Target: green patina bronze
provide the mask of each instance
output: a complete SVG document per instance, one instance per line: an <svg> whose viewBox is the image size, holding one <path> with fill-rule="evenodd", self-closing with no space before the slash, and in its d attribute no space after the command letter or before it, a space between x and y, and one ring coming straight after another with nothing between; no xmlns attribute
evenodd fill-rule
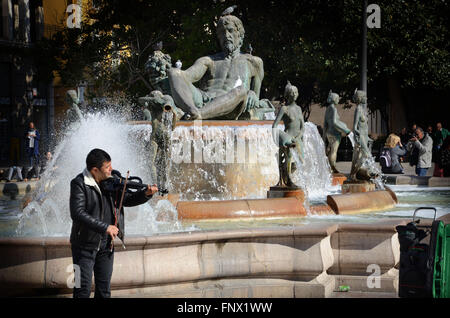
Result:
<svg viewBox="0 0 450 318"><path fill-rule="evenodd" d="M240 51L243 42L245 31L241 20L235 16L227 14L219 18L217 29L217 34L222 51L216 54L198 58L191 67L185 70L171 66L171 57L157 50L149 59L147 65L152 85L165 94L171 95L177 107L185 113L183 119L241 119L262 120L265 112L273 112L275 107L266 99L260 99L260 92L264 74L263 62L261 58Z"/></svg>
<svg viewBox="0 0 450 318"><path fill-rule="evenodd" d="M372 177L370 172L364 167L364 163L370 158L372 157L368 144L369 144L368 127L367 102L366 92L356 89L353 98L353 102L357 104L354 115L353 133L354 133L355 144L353 150L352 165L349 179L352 181L360 181L364 180L369 181Z"/></svg>
<svg viewBox="0 0 450 318"><path fill-rule="evenodd" d="M343 135L347 136L351 132L348 128L345 123L341 121L337 111L336 106L339 102L339 95L330 91L327 101L328 105L325 114L324 127L323 136L326 148L326 153L333 173L339 173L336 167L337 151Z"/></svg>
<svg viewBox="0 0 450 318"><path fill-rule="evenodd" d="M137 102L149 109L152 124L151 143L151 159L154 164L151 166L153 180L157 180L157 185L161 193L163 193L167 190L168 184L168 170L170 157L171 141L171 132L175 127L177 119L181 116L181 114L176 107L171 96L162 94L164 93L156 90L151 92L148 96L139 98Z"/></svg>
<svg viewBox="0 0 450 318"><path fill-rule="evenodd" d="M285 88L284 96L286 99L286 105L281 107L273 124L272 130L275 143L279 146L279 173L280 177L277 186L284 187L297 187L291 179L290 175L293 170L293 156L292 151L297 151L300 160L302 163L304 159L303 142L303 136L305 124L301 107L296 104L296 101L298 97L298 88L288 82ZM285 127L284 132L277 127L281 119L284 123Z"/></svg>

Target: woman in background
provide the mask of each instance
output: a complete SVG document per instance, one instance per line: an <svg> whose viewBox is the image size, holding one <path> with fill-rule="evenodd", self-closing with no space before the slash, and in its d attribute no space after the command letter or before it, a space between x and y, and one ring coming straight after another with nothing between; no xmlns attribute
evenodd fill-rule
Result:
<svg viewBox="0 0 450 318"><path fill-rule="evenodd" d="M382 172L392 174L403 174L403 168L400 162L399 157L403 156L408 152L403 146L401 142L400 137L394 134L390 134L386 140L385 146L383 150L388 150L390 155L391 161L390 167L384 167L382 164Z"/></svg>

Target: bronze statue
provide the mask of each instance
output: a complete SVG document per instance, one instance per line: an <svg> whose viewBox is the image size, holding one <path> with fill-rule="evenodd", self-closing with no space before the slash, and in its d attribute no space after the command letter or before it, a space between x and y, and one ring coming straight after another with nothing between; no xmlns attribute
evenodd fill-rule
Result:
<svg viewBox="0 0 450 318"><path fill-rule="evenodd" d="M151 70L150 75L159 83L164 84L165 78L163 72L167 72L167 81L170 86L170 93L177 107L186 113L183 119L237 119L241 117L247 119L260 119L264 113L274 111L273 105L267 100L260 100L261 84L264 76L263 61L258 57L249 54L245 54L240 51L243 42L245 31L240 19L230 14L226 14L219 19L217 27L217 34L222 51L214 55L202 57L196 60L192 66L185 70L175 67L167 68L167 57L155 56L156 63L149 62L147 67ZM198 87L193 85L198 82ZM161 90L165 93L163 86Z"/></svg>
<svg viewBox="0 0 450 318"><path fill-rule="evenodd" d="M303 146L304 120L301 107L296 104L298 93L297 87L293 86L288 82L285 88L284 96L286 99L286 105L282 106L272 126L273 135L275 142L279 147L279 168L280 178L277 186L298 187L292 181L290 177L290 173L293 172L293 156L292 151L297 151L300 160L302 163L304 159ZM286 130L283 131L276 127L282 119Z"/></svg>
<svg viewBox="0 0 450 318"><path fill-rule="evenodd" d="M71 108L74 112L78 118L78 119L82 119L83 117L79 107L81 103L80 101L76 90L68 90L66 93L66 101L71 107Z"/></svg>
<svg viewBox="0 0 450 318"><path fill-rule="evenodd" d="M371 157L371 155L368 144L369 143L368 130L367 101L366 92L359 90L355 90L353 100L357 105L354 115L353 131L355 140L355 144L353 149L352 166L349 179L354 181L361 180L370 180L371 178L367 170L363 168L363 164L366 159Z"/></svg>
<svg viewBox="0 0 450 318"><path fill-rule="evenodd" d="M177 117L180 117L174 104L172 97L168 95L163 95L160 91L157 90L150 92L149 96L139 98L138 100L140 104L149 108L151 114L152 130L151 136L152 152L151 157L153 164L151 168L152 170L152 178L157 180L157 185L160 190L160 193L167 193L168 183L167 185L171 143L171 131L175 128Z"/></svg>
<svg viewBox="0 0 450 318"><path fill-rule="evenodd" d="M333 173L339 173L336 167L337 151L343 135L347 136L351 132L348 128L345 123L341 121L339 116L337 112L336 106L339 102L339 94L334 93L330 90L327 101L328 105L325 114L323 136L326 147L326 154L328 158L332 172Z"/></svg>

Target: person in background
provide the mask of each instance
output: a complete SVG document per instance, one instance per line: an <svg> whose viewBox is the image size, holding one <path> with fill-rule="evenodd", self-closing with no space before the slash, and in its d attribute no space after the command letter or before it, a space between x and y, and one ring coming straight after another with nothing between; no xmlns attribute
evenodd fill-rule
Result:
<svg viewBox="0 0 450 318"><path fill-rule="evenodd" d="M404 145L406 145L409 139L408 136L407 128L405 126L401 131L399 135L401 142Z"/></svg>
<svg viewBox="0 0 450 318"><path fill-rule="evenodd" d="M410 139L407 145L407 150L417 150L418 156L416 166L416 174L419 176L425 176L428 170L432 164L432 152L433 142L432 138L419 127L417 127L415 132L415 136Z"/></svg>
<svg viewBox="0 0 450 318"><path fill-rule="evenodd" d="M413 123L410 130L408 132L408 141L412 138L414 137L416 129L417 129L417 125L414 123Z"/></svg>
<svg viewBox="0 0 450 318"><path fill-rule="evenodd" d="M18 166L13 166L9 168L6 177L6 181L10 183L14 176L16 176L17 181L24 181L23 177L22 176L22 168Z"/></svg>
<svg viewBox="0 0 450 318"><path fill-rule="evenodd" d="M39 179L39 144L40 136L39 132L35 127L34 123L30 121L29 126L29 128L26 134L26 148L28 157L30 161L30 168L28 172L31 172L32 169L34 169L35 176ZM27 172L27 176L28 178L28 174Z"/></svg>
<svg viewBox="0 0 450 318"><path fill-rule="evenodd" d="M436 144L436 148L439 150L443 144L444 140L450 135L448 130L442 127L442 123L440 122L439 121L436 125L435 140Z"/></svg>
<svg viewBox="0 0 450 318"><path fill-rule="evenodd" d="M442 167L443 171L443 177L450 177L450 136L447 136L443 143L441 148L440 149L440 166Z"/></svg>
<svg viewBox="0 0 450 318"><path fill-rule="evenodd" d="M8 157L8 153L9 145L8 146L9 141L7 137L8 135L8 121L7 119L1 111L0 114L0 161L7 161Z"/></svg>
<svg viewBox="0 0 450 318"><path fill-rule="evenodd" d="M400 139L402 145L406 146L410 138L409 137L408 131L406 127L403 127L399 135ZM408 161L408 152L406 152L406 154L404 156L400 156L399 158L400 162L404 162Z"/></svg>
<svg viewBox="0 0 450 318"><path fill-rule="evenodd" d="M435 167L433 172L433 176L438 177L443 177L443 169L441 166L441 148L445 139L446 139L449 134L448 130L444 128L442 128L442 125L439 121L436 126L436 131L433 135L433 162L435 162Z"/></svg>
<svg viewBox="0 0 450 318"><path fill-rule="evenodd" d="M43 160L42 160L40 173L43 173L46 169L50 163L52 159L52 153L49 151L48 151L45 156Z"/></svg>
<svg viewBox="0 0 450 318"><path fill-rule="evenodd" d="M382 166L382 172L390 174L403 174L404 172L403 168L400 162L400 157L405 155L407 152L402 143L400 137L394 134L390 134L386 140L385 145L383 149L389 151L390 156L391 160L391 164L390 167L386 167Z"/></svg>

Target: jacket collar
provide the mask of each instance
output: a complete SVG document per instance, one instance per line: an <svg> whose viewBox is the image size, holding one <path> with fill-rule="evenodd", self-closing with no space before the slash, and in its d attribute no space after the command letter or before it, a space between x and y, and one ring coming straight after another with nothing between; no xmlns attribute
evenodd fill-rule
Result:
<svg viewBox="0 0 450 318"><path fill-rule="evenodd" d="M84 182L85 184L93 187L98 191L100 195L102 194L100 189L97 183L91 173L85 168L83 171Z"/></svg>

